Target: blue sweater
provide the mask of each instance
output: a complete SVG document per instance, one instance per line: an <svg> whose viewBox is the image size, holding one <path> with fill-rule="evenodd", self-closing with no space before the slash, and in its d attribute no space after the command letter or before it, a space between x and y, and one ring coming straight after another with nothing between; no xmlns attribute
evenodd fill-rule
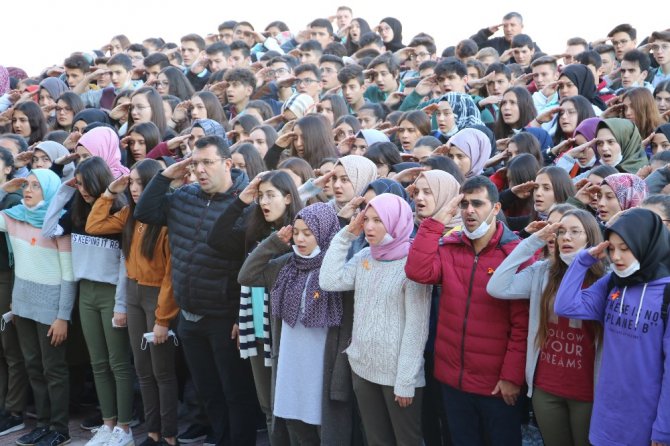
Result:
<svg viewBox="0 0 670 446"><path fill-rule="evenodd" d="M555 300L555 311L558 315L571 318L600 321L604 328L602 359L599 377L596 384L589 439L594 446L609 445L649 445L651 440L670 445L670 330L665 330L660 316L665 284L670 282L670 276L655 280L646 284L635 285L621 290L616 287L608 292L609 273L586 290L581 287L587 270L597 261L584 249L570 266L563 279Z"/></svg>

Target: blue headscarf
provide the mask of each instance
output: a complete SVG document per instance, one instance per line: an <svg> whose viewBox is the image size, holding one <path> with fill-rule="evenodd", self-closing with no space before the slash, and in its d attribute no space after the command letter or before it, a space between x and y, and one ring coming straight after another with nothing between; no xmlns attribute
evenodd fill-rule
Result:
<svg viewBox="0 0 670 446"><path fill-rule="evenodd" d="M45 216L51 201L55 196L61 184L59 176L49 169L33 169L30 174L35 176L39 182L43 193L43 200L39 204L32 208L25 207L23 199L20 204L3 211L8 216L18 221L26 222L37 228L42 228Z"/></svg>

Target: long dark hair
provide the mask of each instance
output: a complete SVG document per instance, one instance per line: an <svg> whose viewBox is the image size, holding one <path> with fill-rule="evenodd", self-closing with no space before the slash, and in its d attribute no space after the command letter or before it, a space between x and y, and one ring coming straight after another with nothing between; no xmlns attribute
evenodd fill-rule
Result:
<svg viewBox="0 0 670 446"><path fill-rule="evenodd" d="M162 227L158 225L147 224L142 233L142 240L140 248L141 255L150 260L153 259L156 246ZM129 199L129 210L128 217L122 232L122 250L126 258L129 258L133 238L135 234L135 223L134 212L136 205L133 199ZM145 187L156 174L161 170L162 166L158 161L151 159L143 159L133 166L132 170L136 170L139 176L142 186Z"/></svg>
<svg viewBox="0 0 670 446"><path fill-rule="evenodd" d="M229 124L228 120L218 99L214 94L208 91L198 91L190 98L198 97L202 100L204 105L207 112L207 118L215 121L222 125L225 129L229 129Z"/></svg>
<svg viewBox="0 0 670 446"><path fill-rule="evenodd" d="M61 94L56 100L56 102L61 100L67 104L72 110L73 116L73 120L68 129L59 125L57 119L53 122L52 130L63 130L70 131L74 123L74 118L80 111L84 109L84 105L79 95L70 91L68 91Z"/></svg>
<svg viewBox="0 0 670 446"><path fill-rule="evenodd" d="M574 196L576 192L572 180L567 172L562 168L555 166L549 166L543 168L538 171L536 177L541 174L545 174L549 177L552 187L554 198L554 204L565 203L568 198ZM533 208L530 222L538 220L538 212Z"/></svg>
<svg viewBox="0 0 670 446"><path fill-rule="evenodd" d="M145 139L146 153L147 153L160 143L162 139L158 127L152 122L146 122L142 123L136 124L128 130L127 134L129 135L134 132L140 134ZM136 160L134 158L131 150L127 149L127 165L132 166Z"/></svg>
<svg viewBox="0 0 670 446"><path fill-rule="evenodd" d="M28 142L29 145L43 140L48 131L47 127L47 123L43 113L39 105L32 101L28 101L18 104L15 108L15 110L20 111L25 114L28 119L31 132Z"/></svg>
<svg viewBox="0 0 670 446"><path fill-rule="evenodd" d="M86 192L97 200L105 191L105 190L114 179L113 175L106 162L100 157L95 156L87 159L77 165L74 176L80 175L82 185ZM86 227L86 222L92 206L83 199L80 193L76 193L73 199L70 214L73 227L78 230L82 230ZM125 203L125 197L122 195L117 195L114 201L111 212L115 212L122 208Z"/></svg>
<svg viewBox="0 0 670 446"><path fill-rule="evenodd" d="M335 157L338 155L333 138L325 117L318 115L308 115L298 120L296 124L302 132L304 151L304 159L314 168L318 168L324 158ZM291 156L298 156L296 151L292 148Z"/></svg>
<svg viewBox="0 0 670 446"><path fill-rule="evenodd" d="M183 101L190 99L195 92L191 84L181 70L173 66L169 66L162 69L158 74L164 74L168 79L169 85L168 94L179 97Z"/></svg>
<svg viewBox="0 0 670 446"><path fill-rule="evenodd" d="M516 97L517 104L519 111L519 119L515 124L511 125L505 123L502 116L502 112L499 112L495 123L495 137L498 139L510 137L513 133L513 130L525 128L537 115L537 112L530 94L526 88L517 86L518 87L512 87L505 91L503 96L509 93L513 93Z"/></svg>
<svg viewBox="0 0 670 446"><path fill-rule="evenodd" d="M560 103L561 107L565 102L571 102L574 106L577 112L577 125L578 125L587 118L595 117L595 113L592 105L587 99L582 96L577 95L561 99ZM573 137L570 135L565 135L560 125L557 120L556 131L552 141L556 145L565 139ZM561 111L558 116L560 116L565 112Z"/></svg>
<svg viewBox="0 0 670 446"><path fill-rule="evenodd" d="M279 190L282 196L291 195L291 203L287 206L283 216L277 222L267 222L260 205L254 205L246 230L246 243L247 249L251 248L253 244L260 241L269 235L272 231L287 225L292 224L294 218L303 206L299 197L299 193L292 179L286 172L275 170L264 175L261 179L260 184L269 182L274 187Z"/></svg>
<svg viewBox="0 0 670 446"><path fill-rule="evenodd" d="M233 153L239 153L244 159L246 167L246 172L249 179L253 179L260 173L267 170L265 163L259 152L252 143L242 143L235 149Z"/></svg>
<svg viewBox="0 0 670 446"><path fill-rule="evenodd" d="M553 311L555 297L562 280L569 266L561 260L557 243L552 257L550 261L547 284L542 293L540 304L540 316L537 336L535 341L537 346L541 348L547 340L549 318ZM568 216L573 216L577 218L583 226L587 239L587 247L595 246L603 241L602 233L596 220L589 212L579 209L566 211L561 218L562 219ZM588 287L605 274L605 267L603 262L597 262L588 269L583 285L584 287ZM596 335L596 339L600 339L601 329L598 324L593 323L592 327Z"/></svg>
<svg viewBox="0 0 670 446"><path fill-rule="evenodd" d="M140 95L145 95L151 109L151 121L157 126L162 137L164 137L166 132L167 126L162 98L154 88L150 87L142 87L132 93L131 98ZM132 113L129 113L127 123L130 129L135 123L132 117Z"/></svg>

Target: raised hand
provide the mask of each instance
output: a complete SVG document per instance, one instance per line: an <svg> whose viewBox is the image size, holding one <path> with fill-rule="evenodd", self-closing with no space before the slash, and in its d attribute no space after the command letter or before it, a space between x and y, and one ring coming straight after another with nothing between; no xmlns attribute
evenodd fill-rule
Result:
<svg viewBox="0 0 670 446"><path fill-rule="evenodd" d="M184 178L189 172L191 159L185 159L167 167L161 174L165 177L174 180Z"/></svg>
<svg viewBox="0 0 670 446"><path fill-rule="evenodd" d="M335 171L331 169L331 171L319 176L313 180L313 184L318 187L322 189L330 182L335 175Z"/></svg>
<svg viewBox="0 0 670 446"><path fill-rule="evenodd" d="M604 241L593 247L588 250L589 255L599 260L604 260L607 256L607 249L610 245L610 241Z"/></svg>
<svg viewBox="0 0 670 446"><path fill-rule="evenodd" d="M365 213L361 212L353 218L347 227L347 231L355 236L359 236L363 230L364 214Z"/></svg>
<svg viewBox="0 0 670 446"><path fill-rule="evenodd" d="M643 140L642 141L641 145L644 149L645 148L650 145L652 140L656 133L654 132L653 132Z"/></svg>
<svg viewBox="0 0 670 446"><path fill-rule="evenodd" d="M132 104L129 102L127 103L119 104L111 110L109 114L110 118L116 121L119 121L125 118L127 119Z"/></svg>
<svg viewBox="0 0 670 446"><path fill-rule="evenodd" d="M107 188L111 194L118 194L124 192L128 186L130 181L130 174L126 174L120 176L110 183Z"/></svg>
<svg viewBox="0 0 670 446"><path fill-rule="evenodd" d="M396 91L389 94L384 102L387 106L392 107L400 103L406 98L407 94L403 92Z"/></svg>
<svg viewBox="0 0 670 446"><path fill-rule="evenodd" d="M14 156L14 167L17 169L21 168L25 166L31 162L35 150L26 150L25 152L21 152L15 155Z"/></svg>
<svg viewBox="0 0 670 446"><path fill-rule="evenodd" d="M465 194L459 194L453 198L435 214L434 214L432 218L436 219L446 226L456 215L459 211L459 206Z"/></svg>
<svg viewBox="0 0 670 446"><path fill-rule="evenodd" d="M75 161L79 159L80 155L76 153L71 153L67 155L65 155L55 160L54 163L60 165L65 165Z"/></svg>
<svg viewBox="0 0 670 446"><path fill-rule="evenodd" d="M359 206L365 203L365 198L361 196L357 196L351 200L338 212L338 216L345 219L349 219L354 216L354 215L359 208Z"/></svg>
<svg viewBox="0 0 670 446"><path fill-rule="evenodd" d="M412 168L406 169L394 175L392 179L399 182L404 183L410 183L414 182L419 175L428 169L424 167L414 167Z"/></svg>
<svg viewBox="0 0 670 446"><path fill-rule="evenodd" d="M558 156L563 153L567 151L568 151L572 144L574 144L575 140L574 138L567 138L552 148L551 147L551 151L554 156Z"/></svg>
<svg viewBox="0 0 670 446"><path fill-rule="evenodd" d="M414 90L418 95L422 96L426 96L430 94L437 86L437 75L432 75L425 78L418 83Z"/></svg>
<svg viewBox="0 0 670 446"><path fill-rule="evenodd" d="M537 237L546 242L552 241L556 239L557 232L563 225L559 222L554 223L542 222L547 224L535 233Z"/></svg>
<svg viewBox="0 0 670 446"><path fill-rule="evenodd" d="M258 194L258 189L260 185L261 181L261 175L257 175L253 180L251 180L244 190L240 193L239 198L242 202L246 204L250 204L257 198Z"/></svg>
<svg viewBox="0 0 670 446"><path fill-rule="evenodd" d="M278 237L280 241L288 245L290 245L293 233L293 227L290 225L288 225L283 227L276 232L276 236Z"/></svg>
<svg viewBox="0 0 670 446"><path fill-rule="evenodd" d="M541 124L550 122L556 114L560 112L562 110L560 106L556 106L544 111L541 113L535 118L537 122Z"/></svg>
<svg viewBox="0 0 670 446"><path fill-rule="evenodd" d="M535 181L528 181L514 186L510 189L512 193L521 199L525 199L529 198L536 187Z"/></svg>
<svg viewBox="0 0 670 446"><path fill-rule="evenodd" d="M548 225L549 225L549 222L545 221L531 221L524 229L528 234L533 234L539 231Z"/></svg>
<svg viewBox="0 0 670 446"><path fill-rule="evenodd" d="M18 177L6 182L0 186L5 193L10 193L15 192L21 189L28 182L26 178L18 178Z"/></svg>
<svg viewBox="0 0 670 446"><path fill-rule="evenodd" d="M436 112L439 108L439 104L437 103L432 103L422 108L421 110L429 116L430 116Z"/></svg>
<svg viewBox="0 0 670 446"><path fill-rule="evenodd" d="M614 118L621 117L625 109L625 105L622 103L617 103L610 106L601 114L601 118L605 119L608 118Z"/></svg>

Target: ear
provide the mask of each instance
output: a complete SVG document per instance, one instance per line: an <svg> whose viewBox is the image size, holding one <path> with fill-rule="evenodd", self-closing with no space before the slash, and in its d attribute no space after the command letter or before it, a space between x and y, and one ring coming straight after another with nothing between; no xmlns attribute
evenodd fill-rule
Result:
<svg viewBox="0 0 670 446"><path fill-rule="evenodd" d="M640 72L640 78L644 81L642 82L646 81L646 80L648 76L648 72L647 70Z"/></svg>
<svg viewBox="0 0 670 446"><path fill-rule="evenodd" d="M292 196L291 194L287 194L284 198L284 202L286 206L290 205L292 201Z"/></svg>
<svg viewBox="0 0 670 446"><path fill-rule="evenodd" d="M232 158L226 158L223 163L227 171L228 169L228 171L233 168L233 163Z"/></svg>
<svg viewBox="0 0 670 446"><path fill-rule="evenodd" d="M501 210L501 204L502 203L498 202L494 204L493 209L492 215L497 216Z"/></svg>

